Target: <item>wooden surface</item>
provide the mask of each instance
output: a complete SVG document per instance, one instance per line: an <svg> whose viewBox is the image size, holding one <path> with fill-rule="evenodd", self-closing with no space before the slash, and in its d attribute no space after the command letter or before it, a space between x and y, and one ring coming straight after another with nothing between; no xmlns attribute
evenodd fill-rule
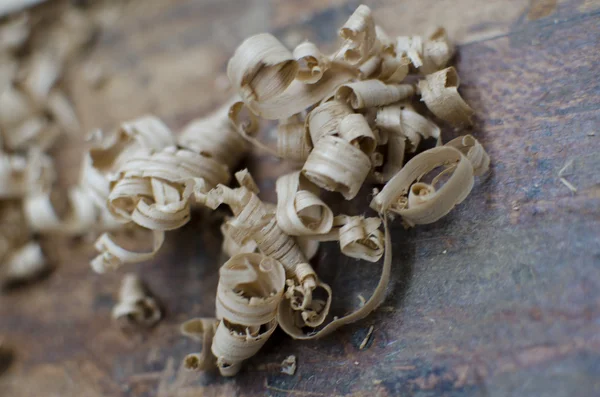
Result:
<svg viewBox="0 0 600 397"><path fill-rule="evenodd" d="M389 34L423 32L434 24L444 24L460 44L456 63L462 82L462 94L477 112L473 133L487 149L493 162L491 175L477 182L472 194L446 218L434 224L405 231L399 224L393 224L394 276L385 303L368 318L317 342L296 342L278 331L235 379L224 379L213 373L191 374L178 370L182 356L200 347L178 335L178 325L188 317L213 315L217 273L220 264L218 219L198 212L184 229L169 233L165 247L153 262L130 267L140 272L168 311L165 319L147 336L129 339L109 321L121 274L94 275L87 264L94 251L86 240L46 239L44 247L58 268L49 278L29 287L0 295L0 333L15 351L13 366L0 377L0 396L414 396L600 396L600 44L600 2L594 0L410 1L377 0L368 3ZM85 127L115 127L119 122L149 112L158 114L174 129L218 106L228 96L223 79L226 61L243 37L269 29L291 46L305 37L331 47L337 30L358 3L351 1L256 0L242 1L143 0L142 5L129 10L114 29L105 33L90 58L112 70L110 82L100 92L89 89L76 69L68 80ZM359 305L358 295L370 296L380 266L340 257L334 244L319 251L318 273L339 292L342 285L351 286L347 296L335 295L334 312L339 315ZM274 200L273 180L286 166L257 153L249 163L259 178L263 196ZM81 142L64 142L58 150L62 184L76 181ZM279 362L292 353L298 357L298 371L293 377L279 373ZM559 180L558 171L571 159L574 165L564 177L579 189L574 195ZM357 203L339 203L335 211L366 212L366 198ZM374 335L363 351L358 348L371 324ZM448 129L446 140L456 134Z"/></svg>

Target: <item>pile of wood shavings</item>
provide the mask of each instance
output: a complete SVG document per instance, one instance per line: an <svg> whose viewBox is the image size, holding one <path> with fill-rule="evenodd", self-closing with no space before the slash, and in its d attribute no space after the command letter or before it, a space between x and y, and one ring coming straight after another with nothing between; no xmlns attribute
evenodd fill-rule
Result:
<svg viewBox="0 0 600 397"><path fill-rule="evenodd" d="M65 2L54 4L53 12L24 12L14 15L2 16L0 22L0 284L7 285L30 280L48 271L48 264L34 235L48 233L83 234L98 224L102 206L93 206L86 188L75 189L68 194L75 209L68 220L62 221L55 212L49 196L56 178L52 158L48 153L65 134L73 138L80 133L80 125L63 83L63 76L93 40L97 31L107 23L107 11L115 10L104 1L96 3L93 8L80 8Z"/></svg>
<svg viewBox="0 0 600 397"><path fill-rule="evenodd" d="M458 94L459 79L455 69L446 66L454 53L443 28L424 38L418 36L390 38L374 22L369 7L359 6L339 32L343 44L332 54L322 54L314 44L305 41L291 52L270 34L255 35L242 43L228 63L228 77L239 95L209 117L192 122L176 139L162 126L159 130L163 147L150 147L149 140L125 156L115 153L116 144L104 147L113 153L107 209L119 222L136 224L153 232L154 243L151 252L132 252L118 245L112 236L106 233L95 243L100 255L91 264L99 272L153 257L164 241L164 232L181 226L189 221L191 201L213 209L226 204L234 215L226 219L221 229L224 235L223 249L231 258L221 267L217 293L216 318L193 319L182 325L182 333L204 344L202 352L186 356L183 366L193 370L206 370L216 365L223 376L236 375L244 360L256 354L278 326L295 339L310 339L325 336L341 326L364 318L382 302L389 279L392 254L387 219L398 215L406 226L433 223L463 201L473 187L474 177L488 170L489 158L477 140L468 134L442 145L439 126L416 111L410 102L418 95L435 117L457 128L470 125L471 109ZM321 241L339 241L342 254L373 262L384 258L378 287L362 307L348 315L327 321L333 292L309 264ZM277 204L265 203L258 197L258 187L247 169L234 174L239 187L227 187L233 168L248 149L247 141L281 158L298 163L300 169L280 177L276 182ZM370 202L377 216L368 217L337 214L318 196L321 189L340 193L347 201L355 198L364 183L385 184ZM279 120L277 151L257 140L261 119ZM438 145L404 162L405 153L416 153L422 139L434 138ZM415 85L402 82L409 76L426 75ZM138 128L132 136L151 135L151 131Z"/></svg>
<svg viewBox="0 0 600 397"><path fill-rule="evenodd" d="M453 67L446 67L454 51L442 28L425 38L419 36L391 38L374 23L369 7L359 6L340 30L341 46L332 54L324 54L313 44L305 41L291 52L270 34L255 35L242 43L228 63L228 76L238 95L209 117L195 120L176 136L159 120L150 116L129 122L110 134L98 133L85 157L81 183L72 191L72 212L60 219L43 195L29 207L29 214L37 214L38 228L72 231L89 221L104 230L130 225L148 231L152 236L152 250L143 253L124 248L110 232L104 233L95 244L99 254L91 263L95 271L103 272L152 258L164 243L165 232L181 227L189 221L193 203L213 209L225 204L233 213L222 225L224 251L231 257L220 269L215 318L192 319L181 326L184 334L202 343L202 352L188 355L183 364L189 369L204 370L217 366L223 376L234 376L241 368L243 361L257 353L278 326L295 339L311 339L326 336L339 327L363 319L382 302L389 279L392 256L388 220L397 215L407 227L437 221L466 198L474 183L474 177L486 172L490 160L481 145L470 134L442 144L439 127L410 104L418 95L435 117L455 127L469 126L472 111L458 93L459 78ZM342 254L375 263L384 257L379 284L371 297L355 313L328 319L333 292L309 263L322 241L338 241ZM259 189L247 169L232 173L252 143L298 165L298 170L278 178L276 186L277 204L267 203L258 198ZM319 196L321 189L340 193L347 201L355 198L364 183L383 184L381 191L376 190L370 206L376 213L371 217L336 214ZM149 302L140 289L134 299L125 298L115 316L154 323L158 317L136 315L140 302ZM279 120L277 150L273 150L257 140L261 119ZM404 155L416 153L423 139L436 139L437 147L421 152L405 163ZM425 75L416 85L404 82ZM227 187L233 175L239 187Z"/></svg>

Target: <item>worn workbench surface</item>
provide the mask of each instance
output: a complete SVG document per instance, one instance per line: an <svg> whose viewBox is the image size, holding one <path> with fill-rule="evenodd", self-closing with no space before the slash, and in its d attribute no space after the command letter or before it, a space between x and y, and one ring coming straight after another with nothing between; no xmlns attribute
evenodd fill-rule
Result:
<svg viewBox="0 0 600 397"><path fill-rule="evenodd" d="M462 93L477 113L474 134L488 150L493 162L491 174L478 182L469 198L440 222L406 231L398 224L393 226L394 276L385 303L368 318L317 342L295 342L278 331L235 379L224 379L212 373L191 374L178 370L182 357L200 346L178 335L178 325L188 317L213 315L217 270L220 263L218 221L199 212L185 228L168 234L166 246L152 262L129 267L139 271L167 309L166 317L147 337L127 338L109 320L121 274L95 275L86 264L95 252L84 240L51 239L43 245L58 269L43 282L0 295L0 333L15 351L13 366L0 377L0 396L299 396L434 396L512 395L517 396L600 396L600 78L600 1L591 0L496 0L418 1L379 0L370 2L378 22L391 34L421 33L434 24L444 24L460 46L456 65L462 80ZM86 128L111 126L150 111L160 116L174 129L218 106L228 95L223 78L226 61L242 38L268 29L292 46L305 37L324 45L333 43L337 29L358 3L338 0L329 4L319 0L226 1L222 0L145 0L125 13L114 30L104 33L90 58L112 70L110 82L101 91L92 91L75 70L68 83ZM335 244L321 250L316 266L337 293L343 284L352 286L346 297L336 294L334 310L338 315L359 305L358 294L369 297L381 266L340 257ZM273 199L274 178L285 166L259 153L249 163L256 172L265 198ZM81 142L64 142L59 150L62 184L76 181ZM294 377L279 373L279 363L289 354L297 355L299 369ZM563 176L578 189L575 195L559 181L558 171L571 159L572 165ZM365 211L365 200L358 204L340 203L339 211ZM375 330L364 351L358 348L371 324Z"/></svg>

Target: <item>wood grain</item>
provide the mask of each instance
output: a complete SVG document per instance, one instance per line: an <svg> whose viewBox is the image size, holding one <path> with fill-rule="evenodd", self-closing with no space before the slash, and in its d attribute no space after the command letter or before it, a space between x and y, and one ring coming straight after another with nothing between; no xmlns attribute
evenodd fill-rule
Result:
<svg viewBox="0 0 600 397"><path fill-rule="evenodd" d="M212 316L220 255L217 217L198 212L183 229L169 233L165 247L155 260L135 267L167 309L166 319L150 334L137 338L124 337L109 321L118 288L120 274L94 275L87 264L94 251L86 241L46 240L44 246L59 269L41 283L0 295L0 332L15 350L14 364L0 379L0 395L20 397L38 394L68 396L362 396L599 395L600 385L600 130L600 83L597 77L600 35L599 1L445 1L399 2L383 0L370 2L383 26L392 34L419 32L435 23L444 23L461 43L456 63L462 82L462 93L477 113L473 134L484 144L493 160L491 175L477 183L470 197L439 223L407 230L393 224L394 274L386 301L376 313L322 341L296 343L278 331L235 379L223 379L213 373L187 374L178 368L183 355L200 347L178 335L178 324L191 316ZM228 57L242 37L268 29L289 42L307 37L328 46L355 3L347 1L325 9L316 2L308 2L300 14L293 3L250 1L239 7L237 1L155 1L124 16L119 27L105 34L90 59L109 65L114 72L107 88L93 92L75 70L70 86L86 128L114 126L121 121L148 112L156 113L175 129L217 106L228 94L220 82ZM318 272L339 292L343 284L352 286L347 296L336 295L333 310L339 315L359 305L358 294L368 297L375 286L378 266L340 257L335 245L326 245L318 255ZM257 174L265 197L272 197L273 180L286 166L257 152L249 163ZM60 161L65 184L76 179L80 142L64 142ZM291 353L298 357L298 372L292 377L279 373L279 363ZM564 176L579 189L575 195L559 182L558 171L573 158L572 173ZM366 198L352 203L336 201L335 210L359 213L366 210ZM371 325L375 325L373 335L363 351L359 347ZM446 140L456 132L444 130Z"/></svg>

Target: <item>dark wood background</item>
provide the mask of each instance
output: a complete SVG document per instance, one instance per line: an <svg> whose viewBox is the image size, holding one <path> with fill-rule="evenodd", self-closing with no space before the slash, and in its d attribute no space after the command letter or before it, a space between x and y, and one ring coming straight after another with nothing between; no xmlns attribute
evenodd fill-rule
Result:
<svg viewBox="0 0 600 397"><path fill-rule="evenodd" d="M391 34L423 33L436 24L444 25L459 44L456 66L462 79L462 92L477 114L473 132L493 158L490 176L478 182L469 198L440 222L406 231L398 224L393 226L394 274L385 303L366 319L320 341L296 342L278 331L235 379L224 379L213 373L192 374L179 370L182 357L200 347L179 335L177 326L189 317L213 315L218 266L221 262L218 218L198 212L183 229L169 233L165 247L152 262L129 267L139 272L166 308L166 317L148 336L127 338L110 321L121 274L95 275L87 263L95 253L88 240L44 239L44 248L58 269L36 285L7 292L0 296L0 333L16 353L11 368L0 377L0 396L410 396L600 396L600 2L596 0L494 0L418 1L377 0L365 2L373 8L378 22ZM144 0L131 5L113 30L104 33L89 59L111 69L111 79L103 89L93 92L76 67L67 80L85 128L110 128L147 112L159 115L175 130L216 107L228 97L224 65L242 38L267 29L292 46L306 37L326 47L333 45L338 28L359 3L355 1L287 0ZM381 266L339 256L335 244L321 249L317 263L319 273L334 286L334 311L339 315L358 306L358 293L369 298ZM274 179L286 166L257 152L249 162L259 180L264 197L273 199ZM76 182L82 144L73 140L62 142L57 151L62 185ZM299 368L293 377L279 373L279 363L289 354L296 354ZM564 177L579 189L575 195L559 182L558 171L571 159L574 165ZM366 211L366 198L353 203L339 203L335 211ZM374 335L364 351L358 348L371 324Z"/></svg>

